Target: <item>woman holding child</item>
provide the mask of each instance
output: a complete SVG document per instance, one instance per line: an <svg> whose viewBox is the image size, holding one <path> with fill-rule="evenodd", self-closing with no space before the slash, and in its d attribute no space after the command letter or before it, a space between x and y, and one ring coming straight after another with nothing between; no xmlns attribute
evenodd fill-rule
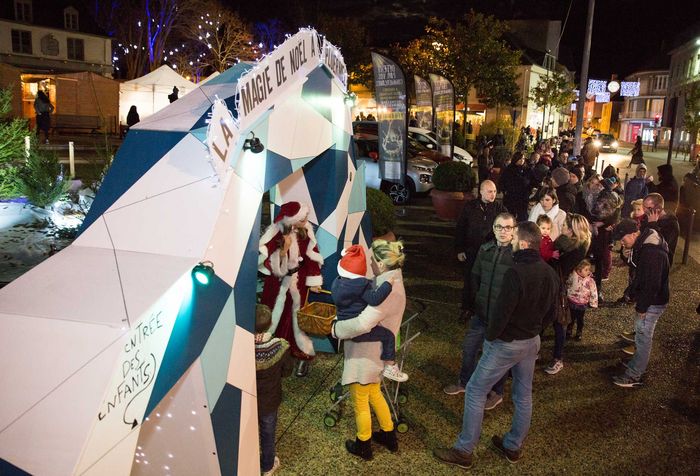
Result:
<svg viewBox="0 0 700 476"><path fill-rule="evenodd" d="M388 280L392 283L391 292L379 305L366 307L356 318L336 321L333 326L333 336L345 340L342 385L349 385L353 403L357 428L356 440L346 440L346 448L349 452L366 460L372 459L372 440L386 447L393 452L399 451L391 413L380 388L381 376L385 369L385 362L381 359L382 347L381 341L355 342L353 338L366 334L379 324L389 330L395 337L399 331L406 303L406 298L401 269L405 258L402 243L382 240L375 240L372 244L370 253L371 265L376 278L376 283L378 287ZM380 425L380 431L372 433L370 405Z"/></svg>

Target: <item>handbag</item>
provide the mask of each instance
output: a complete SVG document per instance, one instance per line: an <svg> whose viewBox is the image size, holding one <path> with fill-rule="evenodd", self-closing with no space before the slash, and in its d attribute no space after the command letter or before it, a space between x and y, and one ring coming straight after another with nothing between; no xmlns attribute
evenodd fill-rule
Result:
<svg viewBox="0 0 700 476"><path fill-rule="evenodd" d="M556 299L554 320L564 326L567 326L571 321L571 315L568 300L566 281L562 275L561 270L559 270L559 276L560 280L559 289Z"/></svg>

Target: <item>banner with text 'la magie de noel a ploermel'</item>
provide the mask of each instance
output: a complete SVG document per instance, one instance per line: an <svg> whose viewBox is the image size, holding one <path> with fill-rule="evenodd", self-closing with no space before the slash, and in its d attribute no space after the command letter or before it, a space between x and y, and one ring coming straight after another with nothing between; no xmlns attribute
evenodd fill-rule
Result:
<svg viewBox="0 0 700 476"><path fill-rule="evenodd" d="M406 169L407 147L407 103L405 75L400 66L388 57L372 51L372 59L377 109L380 173L382 179L387 181L404 183Z"/></svg>
<svg viewBox="0 0 700 476"><path fill-rule="evenodd" d="M441 147L441 152L449 157L453 157L453 130L455 118L455 99L454 88L452 84L447 78L431 73L430 78L433 94L433 104L435 112L435 131Z"/></svg>

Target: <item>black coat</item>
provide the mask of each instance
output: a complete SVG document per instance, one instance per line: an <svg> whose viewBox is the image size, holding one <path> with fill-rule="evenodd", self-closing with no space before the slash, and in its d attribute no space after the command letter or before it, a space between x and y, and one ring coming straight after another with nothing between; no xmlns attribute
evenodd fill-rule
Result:
<svg viewBox="0 0 700 476"><path fill-rule="evenodd" d="M576 186L569 183L567 183L556 188L557 195L559 203L559 208L564 211L568 213L574 212L576 200L577 190Z"/></svg>
<svg viewBox="0 0 700 476"><path fill-rule="evenodd" d="M517 208L523 203L526 208L531 190L530 183L531 179L529 171L526 167L519 167L514 164L510 164L505 169L499 181L500 187L504 194L503 203L508 210L513 210Z"/></svg>
<svg viewBox="0 0 700 476"><path fill-rule="evenodd" d="M677 217L671 213L666 213L655 222L649 223L646 216L643 217L640 228L643 233L648 228L655 229L663 238L667 245L669 262L669 265L672 265L680 231L679 223Z"/></svg>
<svg viewBox="0 0 700 476"><path fill-rule="evenodd" d="M650 305L664 305L668 303L670 295L668 279L670 265L668 257L668 246L659 233L651 229L647 229L639 235L633 247L629 262L636 270L633 281L629 287L629 297L636 301L635 310L640 313L645 313Z"/></svg>
<svg viewBox="0 0 700 476"><path fill-rule="evenodd" d="M486 204L479 198L469 202L465 205L459 218L456 226L455 247L457 253L468 252L476 253L481 245L493 237L492 226L497 215L507 211L505 207L499 202L496 201Z"/></svg>
<svg viewBox="0 0 700 476"><path fill-rule="evenodd" d="M513 266L507 270L503 278L502 289L497 306L492 317L487 324L486 340L491 341L498 339L508 342L515 340L525 340L534 337L540 333L544 326L548 325L553 319L560 281L555 271L540 258L539 250L524 249L517 251L513 254Z"/></svg>
<svg viewBox="0 0 700 476"><path fill-rule="evenodd" d="M470 302L468 308L474 311L475 315L484 322L488 322L496 307L497 302L501 292L503 279L506 272L513 264L511 245L499 246L494 239L481 246L476 258L471 274L472 280Z"/></svg>

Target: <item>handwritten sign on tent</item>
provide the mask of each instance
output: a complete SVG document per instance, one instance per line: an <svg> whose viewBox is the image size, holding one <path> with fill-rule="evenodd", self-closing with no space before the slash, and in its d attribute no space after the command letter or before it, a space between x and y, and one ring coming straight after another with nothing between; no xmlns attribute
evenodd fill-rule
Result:
<svg viewBox="0 0 700 476"><path fill-rule="evenodd" d="M298 33L288 39L274 51L263 59L250 71L239 78L237 89L238 97L238 118L241 129L248 129L265 111L270 108L283 91L298 80L305 78L308 73L319 64L321 54L319 38L315 30L309 29L301 29Z"/></svg>

